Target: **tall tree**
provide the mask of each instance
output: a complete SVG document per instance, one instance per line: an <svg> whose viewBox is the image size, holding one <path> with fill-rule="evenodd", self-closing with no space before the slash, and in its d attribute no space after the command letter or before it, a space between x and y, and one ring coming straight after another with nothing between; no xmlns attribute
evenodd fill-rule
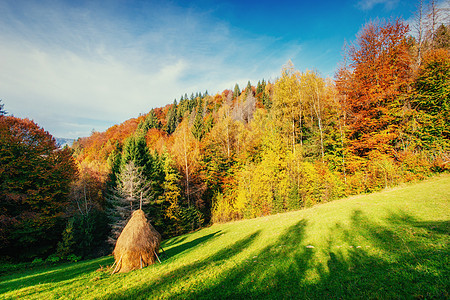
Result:
<svg viewBox="0 0 450 300"><path fill-rule="evenodd" d="M205 134L205 132L202 108L201 106L198 106L196 110L194 111L195 113L194 121L192 127L192 133L197 140L201 141Z"/></svg>
<svg viewBox="0 0 450 300"><path fill-rule="evenodd" d="M449 51L442 49L438 49L427 53L424 57L423 64L419 72L418 77L415 83L415 96L414 103L417 113L417 120L420 126L415 133L421 142L421 148L442 152L448 151L450 136L450 56Z"/></svg>
<svg viewBox="0 0 450 300"><path fill-rule="evenodd" d="M279 125L284 136L292 151L295 152L296 137L297 129L297 124L301 122L301 110L300 85L299 78L298 80L299 73L295 71L294 67L291 61L282 69L282 76L276 81L274 89L273 110L278 117Z"/></svg>
<svg viewBox="0 0 450 300"><path fill-rule="evenodd" d="M132 161L134 162L135 166L142 168L145 175L148 176L151 174L152 162L148 147L147 146L144 134L140 130L127 139L123 147L121 158L121 167Z"/></svg>
<svg viewBox="0 0 450 300"><path fill-rule="evenodd" d="M191 202L192 195L196 192L193 188L193 175L198 168L199 156L200 155L198 142L193 135L190 127L188 118L185 118L179 126L174 134L174 143L172 147L172 152L175 159L178 165L183 172L183 177L185 189L185 193L189 207L192 203Z"/></svg>
<svg viewBox="0 0 450 300"><path fill-rule="evenodd" d="M233 97L234 98L235 98L239 97L241 92L240 91L239 85L236 83L234 88Z"/></svg>
<svg viewBox="0 0 450 300"><path fill-rule="evenodd" d="M111 221L111 235L109 239L110 243L114 244L116 240L125 226L127 221L135 210L143 208L143 205L149 204L154 198L151 188L151 183L144 174L142 167L137 166L133 160L130 160L123 165L119 174L117 187L107 195L107 200L110 205L108 210L108 214Z"/></svg>
<svg viewBox="0 0 450 300"><path fill-rule="evenodd" d="M405 103L400 96L407 94L411 81L411 59L407 39L408 26L404 24L399 20L392 22L378 24L371 22L363 28L355 44L349 49L350 69L346 76L341 77L337 86L340 92L345 94L345 106L347 117L347 124L350 130L351 148L357 155L364 156L374 149L382 153L387 153L392 151L397 135L396 113Z"/></svg>
<svg viewBox="0 0 450 300"><path fill-rule="evenodd" d="M324 131L323 127L324 109L326 104L325 91L325 82L318 74L314 72L309 71L301 75L302 93L304 102L304 106L308 106L311 111L311 119L313 119L313 115L317 121L318 128L319 132L320 142L320 146L322 162L324 162Z"/></svg>
<svg viewBox="0 0 450 300"><path fill-rule="evenodd" d="M176 100L173 105L170 108L167 114L167 118L166 116L167 122L167 126L166 130L168 134L172 134L175 130L178 125L178 114ZM180 106L182 102L180 100Z"/></svg>

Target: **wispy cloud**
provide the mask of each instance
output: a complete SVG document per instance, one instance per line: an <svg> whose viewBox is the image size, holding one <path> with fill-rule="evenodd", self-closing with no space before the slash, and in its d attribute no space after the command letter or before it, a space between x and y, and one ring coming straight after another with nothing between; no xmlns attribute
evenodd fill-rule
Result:
<svg viewBox="0 0 450 300"><path fill-rule="evenodd" d="M272 76L299 46L292 42L281 47L274 47L280 42L271 37L257 36L253 38L243 37L226 23L215 19L207 13L192 9L184 10L176 6L151 4L137 8L138 14L128 9L124 14L122 4L102 9L98 7L79 7L49 2L42 4L23 2L19 5L13 1L0 3L0 26L2 30L0 34L0 98L4 100L7 110L18 116L32 118L56 136L73 137L88 135L93 127L100 130L138 114L148 112L150 108L164 105L183 94L208 89L213 93L230 87L238 80L258 80L260 76ZM75 127L82 119L86 124Z"/></svg>
<svg viewBox="0 0 450 300"><path fill-rule="evenodd" d="M372 9L377 5L383 5L386 10L389 11L396 7L399 1L400 0L361 0L357 3L357 7L363 11L367 11Z"/></svg>

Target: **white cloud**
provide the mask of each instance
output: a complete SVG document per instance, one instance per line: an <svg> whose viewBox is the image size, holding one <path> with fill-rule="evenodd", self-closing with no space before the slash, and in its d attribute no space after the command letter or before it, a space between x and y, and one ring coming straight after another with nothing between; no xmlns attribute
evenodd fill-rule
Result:
<svg viewBox="0 0 450 300"><path fill-rule="evenodd" d="M393 9L398 4L398 0L361 0L357 3L357 7L360 9L365 11L373 9L375 6L380 4L384 5L385 9L389 11Z"/></svg>
<svg viewBox="0 0 450 300"><path fill-rule="evenodd" d="M242 38L225 23L210 19L208 15L197 13L193 10L185 11L169 6L148 8L141 17L132 22L123 15L116 12L120 7L97 11L91 7L78 7L58 6L53 1L41 6L24 2L23 6L3 2L0 6L0 28L0 96L7 110L17 116L31 118L55 136L72 138L90 134L91 129L104 130L109 126L148 111L153 107L163 106L183 94L207 90L214 93L234 86L234 82L244 85L248 80L257 81L260 76L272 77L290 57L299 53L300 46L296 44L283 44L270 37Z"/></svg>

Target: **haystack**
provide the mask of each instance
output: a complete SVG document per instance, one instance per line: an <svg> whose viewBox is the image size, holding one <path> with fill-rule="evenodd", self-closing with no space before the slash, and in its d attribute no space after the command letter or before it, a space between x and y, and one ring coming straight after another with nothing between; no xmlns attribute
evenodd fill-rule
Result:
<svg viewBox="0 0 450 300"><path fill-rule="evenodd" d="M130 219L117 240L115 248L113 252L116 266L113 272L126 272L144 267L153 264L157 258L159 247L160 249L161 236L147 220L143 211L138 209L137 211L133 212L131 219Z"/></svg>

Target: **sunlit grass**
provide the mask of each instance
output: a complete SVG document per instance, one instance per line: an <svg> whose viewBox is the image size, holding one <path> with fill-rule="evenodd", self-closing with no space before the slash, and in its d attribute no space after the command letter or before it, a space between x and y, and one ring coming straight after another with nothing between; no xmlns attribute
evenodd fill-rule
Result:
<svg viewBox="0 0 450 300"><path fill-rule="evenodd" d="M162 245L165 251L163 263L125 274L110 275L110 270L100 266L110 265L114 261L110 257L54 267L20 271L0 277L0 298L55 299L90 299L189 298L194 299L241 298L245 297L262 298L415 298L449 298L449 265L450 175L443 175L415 185L407 185L378 193L353 197L324 204L305 210L254 219L215 225L197 232L165 241Z"/></svg>

